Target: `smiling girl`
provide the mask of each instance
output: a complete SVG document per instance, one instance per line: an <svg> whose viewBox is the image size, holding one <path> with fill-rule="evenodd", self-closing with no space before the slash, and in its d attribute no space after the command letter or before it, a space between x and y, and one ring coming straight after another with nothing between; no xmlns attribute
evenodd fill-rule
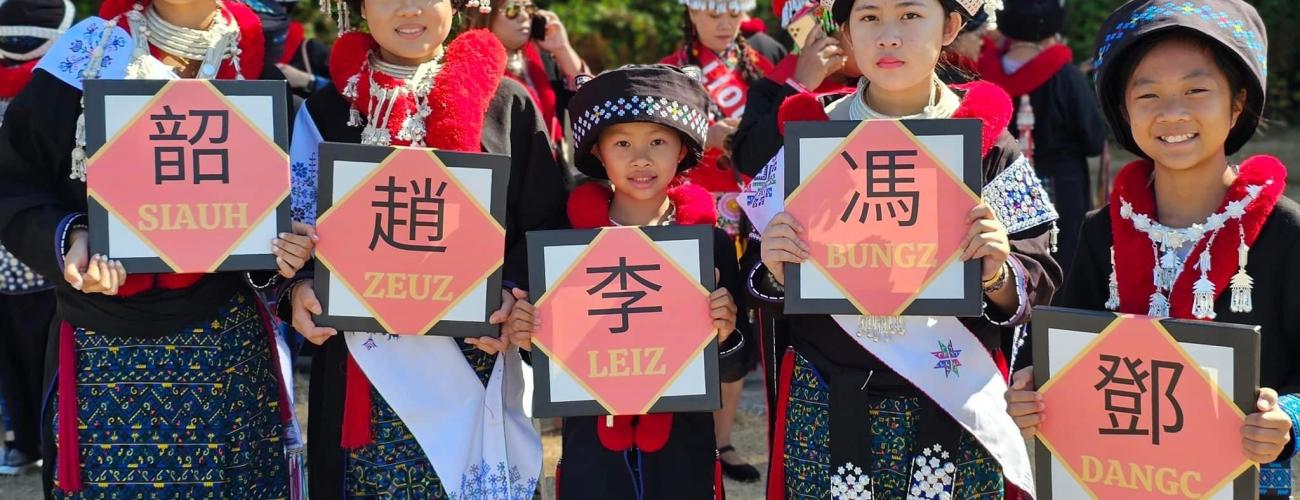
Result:
<svg viewBox="0 0 1300 500"><path fill-rule="evenodd" d="M258 18L245 4L215 0L108 0L101 3L98 16L83 20L58 39L32 73L32 80L10 105L0 135L0 234L6 247L34 270L54 281L58 320L47 351L58 364L54 384L47 380L43 450L47 495L57 498L117 498L140 497L193 498L236 497L281 498L289 495L290 469L284 446L291 408L279 376L269 320L256 289L271 289L277 280L271 273L131 274L119 260L89 253L82 92L87 79L237 79L280 78L275 68L263 68L263 36ZM282 275L291 277L307 258L313 242L306 236L282 235L273 246Z"/></svg>
<svg viewBox="0 0 1300 500"><path fill-rule="evenodd" d="M1261 326L1260 385L1257 404L1241 429L1242 451L1260 465L1260 498L1288 498L1292 481L1289 467L1300 410L1300 329L1300 297L1292 287L1300 278L1300 255L1294 245L1300 237L1300 207L1284 196L1287 169L1278 159L1260 154L1238 162L1229 157L1241 150L1254 133L1265 104L1267 35L1255 8L1239 0L1208 0L1171 9L1163 1L1130 1L1111 14L1098 37L1096 86L1109 124L1123 147L1142 158L1124 167L1117 176L1109 205L1089 215L1084 222L1077 255L1059 300L1061 306L1144 315L1256 325ZM1026 436L1032 436L1042 421L1043 402L1036 392L1030 368L1017 372L1008 396L1009 409Z"/></svg>
<svg viewBox="0 0 1300 500"><path fill-rule="evenodd" d="M496 492L487 498L529 498L534 490L541 464L540 441L523 414L519 394L510 391L520 386L520 356L515 352L490 352L474 347L497 339L468 339L464 344L448 337L399 337L376 333L342 332L316 325L311 318L322 310L309 278L293 285L291 319L296 330L320 347L313 360L308 434L311 498L371 497L421 499L475 498L475 492ZM527 91L515 81L503 78L506 50L487 30L469 30L444 47L456 12L465 6L461 0L347 0L333 6L364 18L369 32L349 31L335 42L330 66L333 85L315 93L299 111L293 135L293 161L298 168L293 196L295 219L314 224L316 216L317 148L322 141L505 154L512 158L506 198L507 221L503 279L514 292L502 290L504 310L527 289L524 234L529 230L564 226L565 180L552 155L547 132ZM495 324L504 319L504 312L491 318Z"/></svg>
<svg viewBox="0 0 1300 500"><path fill-rule="evenodd" d="M921 318L811 315L788 315L792 347L786 351L780 368L777 419L768 498L859 498L865 490L874 498L1002 498L1005 485L1032 488L1027 456L1011 419L983 417L1001 410L1007 366L1014 355L1013 345L1030 317L1031 306L1049 302L1061 274L1049 251L1050 230L1056 214L1015 141L1006 130L1012 108L1007 94L984 81L951 87L940 82L935 71L944 49L957 37L967 19L988 6L981 0L836 0L831 8L834 20L842 26L849 51L864 75L854 92L824 108L813 94L803 93L787 98L779 114L786 120L831 120L976 118L982 121L983 202L967 214L960 259L981 263L984 315L966 318L942 317ZM762 262L750 274L751 292L777 316L784 297L784 265L809 259L802 222L783 212L771 220L762 237ZM944 345L961 344L961 379L979 384L954 383L943 370L917 370L918 363L934 366L934 345L940 338Z"/></svg>

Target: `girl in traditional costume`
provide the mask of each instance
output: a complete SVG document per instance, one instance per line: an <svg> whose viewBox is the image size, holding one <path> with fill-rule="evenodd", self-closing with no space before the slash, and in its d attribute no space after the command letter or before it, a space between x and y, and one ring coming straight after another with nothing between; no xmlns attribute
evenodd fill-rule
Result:
<svg viewBox="0 0 1300 500"><path fill-rule="evenodd" d="M1066 23L1065 6L1058 0L1005 0L1006 7L999 13L1002 42L987 42L978 60L980 77L999 85L1011 95L1016 111L1008 130L1020 140L1021 147L1042 179L1061 217L1058 224L1061 232L1057 260L1063 269L1068 269L1072 261L1083 217L1091 209L1093 197L1087 159L1102 154L1106 132L1097 99L1082 71L1072 63L1072 52L1059 36Z"/></svg>
<svg viewBox="0 0 1300 500"><path fill-rule="evenodd" d="M569 222L573 228L590 229L612 226L657 226L679 224L714 225L716 215L710 194L698 186L680 183L681 174L700 160L707 126L708 95L694 79L679 69L664 65L628 66L598 76L580 88L568 110L575 119L576 165L581 172L594 179L608 179L612 188L598 180L576 187L568 202ZM563 426L563 451L557 477L558 498L565 500L701 500L722 498L721 472L714 443L714 414L710 412L682 412L633 416L565 418ZM715 227L713 248L719 286L710 297L712 317L719 336L719 372L733 371L744 359L746 321L737 322L737 310L744 310L744 298L728 292L743 284L732 243L726 233ZM535 320L531 303L516 301L502 334L512 343L530 349Z"/></svg>
<svg viewBox="0 0 1300 500"><path fill-rule="evenodd" d="M746 107L747 94L751 85L773 69L773 61L782 58L776 50L761 51L750 45L747 38L740 33L740 25L746 13L754 8L754 1L710 0L678 0L684 7L684 36L682 45L678 50L662 59L661 63L681 67L696 67L716 109L704 145L704 157L699 166L686 173L686 179L714 194L719 201L719 225L735 238L743 236L740 231L740 212L733 199L744 181L732 166L730 137L734 134Z"/></svg>
<svg viewBox="0 0 1300 500"><path fill-rule="evenodd" d="M784 120L830 120L975 118L982 121L983 202L970 212L961 259L981 261L984 313L980 318L789 315L792 348L785 352L780 370L777 427L769 479L769 498L880 498L1002 498L1005 485L1032 491L1032 478L1026 453L1011 419L985 418L1004 406L1005 378L1013 346L1034 305L1047 303L1060 279L1060 270L1050 255L1051 222L1056 215L1013 138L1005 131L1012 110L1007 95L997 86L980 81L951 87L940 82L934 71L944 48L957 36L965 20L983 9L997 8L982 0L928 0L921 2L836 0L831 9L865 75L854 93L824 108L814 94L802 93L788 98L780 111ZM762 238L762 262L750 273L751 292L779 315L784 294L784 265L810 258L801 223L781 212L768 224ZM934 362L939 354L961 357L960 379L951 376ZM934 353L938 331L948 352Z"/></svg>
<svg viewBox="0 0 1300 500"><path fill-rule="evenodd" d="M497 36L507 50L506 76L522 84L527 88L542 116L554 143L558 145L563 139L563 112L567 107L576 86L575 78L591 74L586 64L571 46L566 27L555 13L539 9L532 0L491 0L491 10L487 13L470 12L470 29L487 29ZM534 21L540 18L544 21L544 33L533 33Z"/></svg>
<svg viewBox="0 0 1300 500"><path fill-rule="evenodd" d="M1097 41L1096 86L1105 115L1121 146L1142 158L1124 167L1116 177L1109 204L1085 218L1076 258L1057 304L1068 307L1143 315L1258 325L1261 329L1260 385L1257 406L1242 428L1242 449L1248 458L1260 464L1260 498L1289 498L1292 482L1290 466L1300 408L1300 350L1295 323L1300 320L1300 300L1291 285L1300 280L1300 257L1293 244L1300 238L1300 206L1282 195L1287 183L1286 166L1272 156L1258 155L1237 162L1228 158L1242 149L1254 133L1264 107L1267 65L1267 34L1255 8L1240 0L1210 0L1173 6L1163 1L1138 0L1121 5L1104 24ZM1031 368L1015 374L1008 409L1029 438L1041 421L1042 402L1034 387Z"/></svg>
<svg viewBox="0 0 1300 500"><path fill-rule="evenodd" d="M422 499L468 498L531 499L541 467L541 442L522 410L521 357L514 351L494 355L473 346L496 339L469 339L465 345L449 337L398 337L380 333L338 332L314 324L311 315L322 313L309 279L293 285L290 316L295 328L319 347L312 364L309 431L310 494L314 498L376 497ZM325 4L338 15L345 31L353 14L365 19L370 32L348 31L336 40L330 64L332 85L310 97L298 114L293 135L293 160L295 167L294 219L313 224L316 217L317 150L322 141L373 145L425 147L451 151L496 153L511 156L506 205L507 214L504 280L515 293L504 292L503 311L527 289L525 231L563 227L566 183L563 171L555 164L546 129L528 92L515 81L502 78L507 57L501 43L487 30L469 30L444 47L457 10L490 8L473 1L352 0Z"/></svg>
<svg viewBox="0 0 1300 500"><path fill-rule="evenodd" d="M283 435L292 410L285 393L269 320L255 289L269 290L278 282L273 273L132 274L108 256L88 255L82 84L89 79L255 79L263 76L261 27L255 14L241 3L206 0L193 2L112 0L103 3L99 14L73 26L39 63L27 88L11 103L0 136L0 237L19 258L44 276L55 276L59 319L49 352L57 356L57 387L47 399L51 433L44 438L47 493L55 497L118 498L131 496L205 498L289 496L290 475ZM312 245L309 237L284 235L274 243L281 274L289 277L305 262Z"/></svg>
<svg viewBox="0 0 1300 500"><path fill-rule="evenodd" d="M24 264L0 245L0 346L0 391L3 395L4 429L4 452L0 459L0 475L19 474L39 466L42 392L44 379L44 356L49 327L55 308L53 284ZM75 10L69 0L8 0L0 3L0 59L0 124L3 124L3 111L31 79L36 66L58 37L72 25Z"/></svg>

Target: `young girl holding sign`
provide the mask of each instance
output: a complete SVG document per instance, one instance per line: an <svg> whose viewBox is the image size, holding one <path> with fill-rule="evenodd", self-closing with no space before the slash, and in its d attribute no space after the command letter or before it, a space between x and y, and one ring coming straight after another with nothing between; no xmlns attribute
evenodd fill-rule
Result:
<svg viewBox="0 0 1300 500"><path fill-rule="evenodd" d="M873 498L1001 498L1006 483L1025 489L1033 485L1027 456L1011 419L971 418L1001 410L1008 360L1034 305L1047 303L1060 279L1060 271L1050 254L1051 222L1056 215L1006 126L1012 113L1008 96L996 86L982 82L950 87L940 82L935 71L943 50L960 32L965 20L987 6L983 0L836 0L831 8L834 21L842 26L850 52L865 75L854 93L824 108L814 95L803 93L787 98L780 113L784 120L835 120L976 118L982 121L984 201L969 213L960 259L981 261L984 316L907 318L811 315L789 315L792 348L785 352L779 376L778 419L769 478L769 498L840 498L847 492L870 491ZM762 238L762 263L750 272L751 292L779 315L784 297L784 265L812 258L804 239L805 222L781 212L768 224ZM939 370L917 370L935 366L939 331L944 345L960 349L960 383ZM913 348L890 349L901 342Z"/></svg>
<svg viewBox="0 0 1300 500"><path fill-rule="evenodd" d="M494 491L503 498L526 498L532 495L541 465L540 441L521 410L519 356L511 351L498 356L475 348L480 339L468 339L465 345L446 337L344 332L317 326L311 316L323 312L309 279L291 288L293 326L318 346L311 381L309 434L310 490L312 498L372 497L437 499L474 497L475 492ZM506 56L502 44L487 30L469 30L444 47L456 12L464 8L487 9L476 2L436 0L327 0L340 14L342 28L349 29L348 15L360 15L370 32L348 31L335 42L330 66L333 84L311 96L299 112L293 135L293 162L299 167L293 199L295 219L314 224L316 217L318 146L322 142L423 147L454 151L505 154L512 158L507 191L506 249L503 279L515 293L503 292L504 309L491 320L499 324L515 297L523 297L527 286L524 232L563 226L566 189L563 171L556 166L545 127L526 88L503 76Z"/></svg>
<svg viewBox="0 0 1300 500"><path fill-rule="evenodd" d="M568 110L584 124L575 128L575 157L577 169L593 179L608 179L612 189L599 181L578 186L570 197L567 209L572 227L586 229L614 226L652 226L676 224L713 224L716 216L710 194L698 186L679 183L683 171L699 163L703 148L708 98L701 86L683 71L666 65L628 66L603 74L580 87ZM610 417L571 417L564 420L563 454L557 482L558 498L565 500L606 499L615 500L679 499L686 500L721 498L722 484L714 444L714 418L710 411ZM743 310L746 301L728 291L743 285L733 245L725 233L715 227L713 248L719 288L709 297L713 323L719 335L720 376L725 379L743 365L747 322L737 319L737 310ZM529 349L537 322L532 304L520 299L503 327L503 340ZM662 105L674 112L651 113L651 102L656 110ZM610 109L613 113L598 113L592 109ZM614 103L633 103L626 108Z"/></svg>
<svg viewBox="0 0 1300 500"><path fill-rule="evenodd" d="M0 136L0 232L6 247L43 276L55 278L58 319L48 352L57 355L57 385L48 386L44 454L47 492L55 497L102 498L147 497L284 497L290 494L284 435L292 410L279 377L273 335L256 289L271 289L276 280L272 273L132 274L120 262L88 252L86 161L82 91L84 82L95 79L234 79L280 78L274 68L263 68L263 39L258 17L244 4L211 0L108 0L101 4L99 14L71 27L35 68L30 84L10 104ZM285 235L274 243L282 275L292 276L307 258L313 245L310 237Z"/></svg>
<svg viewBox="0 0 1300 500"><path fill-rule="evenodd" d="M1267 35L1255 8L1240 0L1206 0L1189 9L1167 7L1164 2L1129 1L1113 13L1098 36L1096 88L1111 128L1124 148L1143 158L1119 171L1109 205L1091 214L1084 222L1077 256L1058 302L1062 306L1143 315L1257 325L1261 327L1260 389L1256 411L1248 416L1241 431L1245 456L1261 465L1260 498L1288 498L1291 485L1290 465L1300 408L1300 342L1296 326L1300 320L1300 298L1291 287L1300 279L1300 255L1293 244L1300 236L1300 206L1282 195L1286 185L1286 167L1274 157L1259 155L1235 163L1227 157L1243 148L1254 133L1264 106L1266 87ZM1014 375L1007 408L1028 438L1042 421L1043 402L1035 391L1031 368Z"/></svg>

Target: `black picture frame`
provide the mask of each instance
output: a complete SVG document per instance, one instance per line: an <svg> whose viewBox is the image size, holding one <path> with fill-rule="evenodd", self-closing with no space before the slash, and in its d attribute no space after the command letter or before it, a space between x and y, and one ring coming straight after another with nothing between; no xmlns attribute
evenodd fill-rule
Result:
<svg viewBox="0 0 1300 500"><path fill-rule="evenodd" d="M533 349L530 354L534 376L532 416L536 418L609 415L608 411L596 400L566 401L552 401L551 362L542 349ZM588 245L601 233L600 229L584 230L561 230L531 231L527 234L530 289L530 301L536 303L546 292L546 269L545 252L548 247ZM720 381L718 370L718 343L715 337L702 351L706 392L687 396L661 396L648 413L711 411L721 407ZM716 289L712 226L704 225L674 225L640 228L653 241L694 240L699 250L699 282L707 291Z"/></svg>
<svg viewBox="0 0 1300 500"><path fill-rule="evenodd" d="M1233 402L1246 414L1255 413L1255 392L1259 385L1260 328L1257 326L1189 320L1164 319L1159 322L1179 344L1196 344L1230 348L1233 354ZM1035 387L1040 388L1047 382L1054 367L1049 364L1051 345L1050 329L1061 329L1098 335L1119 318L1116 313L1104 311L1092 311L1050 306L1042 306L1034 308L1031 338ZM1036 497L1041 500L1053 500L1052 457L1050 450L1036 437L1034 441L1035 483L1038 491ZM1250 467L1233 481L1229 489L1234 499L1258 499L1259 468ZM1075 351L1067 359L1074 359Z"/></svg>
<svg viewBox="0 0 1300 500"><path fill-rule="evenodd" d="M155 96L170 80L86 80L84 84L84 111L87 159L91 157L111 139L106 136L106 99L115 96ZM213 80L208 82L225 96L252 96L271 97L273 104L273 141L286 155L284 169L289 173L289 117L288 90L284 82L261 81ZM89 241L89 251L93 254L113 256L113 236L108 228L110 213L107 208L92 197L87 196L87 206ZM271 252L269 240L264 254L229 255L215 270L219 272L269 270L277 269L276 258ZM160 257L111 257L120 261L130 274L143 273L168 273L176 271ZM291 209L291 196L286 196L274 211L277 233L292 232Z"/></svg>
<svg viewBox="0 0 1300 500"><path fill-rule="evenodd" d="M334 172L338 162L359 162L369 164L381 163L400 148L357 144L324 142L319 145L317 208L322 215L334 205ZM506 190L510 172L510 160L508 156L495 154L450 152L437 150L432 153L449 168L483 169L492 172L492 200L487 210L502 228L506 227ZM487 277L485 308L482 321L442 320L421 334L456 337L496 336L499 326L488 324L487 317L501 306L501 297L503 264ZM344 316L330 314L330 284L333 277L329 268L319 259L315 259L313 288L321 304L323 315L315 316L317 325L332 327L343 331L366 332L385 332L385 328L375 318L366 316Z"/></svg>
<svg viewBox="0 0 1300 500"><path fill-rule="evenodd" d="M983 170L981 154L981 121L972 119L937 119L933 120L899 120L915 136L963 136L962 152L963 164L961 177L967 187L978 196L983 186ZM787 199L800 186L800 159L803 140L817 138L846 138L857 129L861 121L808 121L787 123L785 138L785 176L784 195ZM903 310L902 315L978 316L982 314L982 292L980 284L980 263L974 260L963 264L963 297L954 299L938 299L916 298ZM785 268L785 288L784 313L792 314L862 314L847 298L803 298L801 265L786 263Z"/></svg>

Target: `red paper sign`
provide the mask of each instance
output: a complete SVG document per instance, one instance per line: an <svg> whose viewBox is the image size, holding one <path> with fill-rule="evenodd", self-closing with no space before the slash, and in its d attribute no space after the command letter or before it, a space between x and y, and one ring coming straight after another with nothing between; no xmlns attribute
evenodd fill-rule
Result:
<svg viewBox="0 0 1300 500"><path fill-rule="evenodd" d="M534 334L534 344L576 380L612 415L645 415L681 372L714 338L707 291L637 227L605 228L536 304L543 324Z"/></svg>
<svg viewBox="0 0 1300 500"><path fill-rule="evenodd" d="M1241 451L1243 414L1155 319L1122 315L1039 389L1047 407L1037 436L1065 466L1077 481L1096 498L1203 498L1211 496L1252 465Z"/></svg>
<svg viewBox="0 0 1300 500"><path fill-rule="evenodd" d="M501 266L503 261L505 231L431 150L400 148L383 161L373 172L318 218L317 258L340 280L390 334L423 335Z"/></svg>
<svg viewBox="0 0 1300 500"><path fill-rule="evenodd" d="M122 129L89 159L87 167L87 193L121 221L176 272L213 272L252 231L288 196L290 187L288 156L209 82L201 80L178 80L169 82Z"/></svg>
<svg viewBox="0 0 1300 500"><path fill-rule="evenodd" d="M785 209L804 226L813 262L863 315L892 316L900 314L958 254L967 229L966 216L980 202L979 197L933 156L919 140L898 121L864 121L788 198Z"/></svg>

